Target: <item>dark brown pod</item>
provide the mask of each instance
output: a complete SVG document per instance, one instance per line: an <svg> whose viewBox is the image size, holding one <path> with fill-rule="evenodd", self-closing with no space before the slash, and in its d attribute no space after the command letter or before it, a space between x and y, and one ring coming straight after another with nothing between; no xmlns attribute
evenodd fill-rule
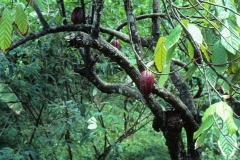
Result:
<svg viewBox="0 0 240 160"><path fill-rule="evenodd" d="M145 96L149 95L151 93L154 86L154 76L152 72L147 70L145 72L144 70L141 74L140 79L140 89L141 93Z"/></svg>
<svg viewBox="0 0 240 160"><path fill-rule="evenodd" d="M80 24L83 20L83 9L81 7L77 7L72 11L71 18L72 23L76 24Z"/></svg>
<svg viewBox="0 0 240 160"><path fill-rule="evenodd" d="M194 62L195 60L197 64L202 64L201 58L195 49L194 54Z"/></svg>
<svg viewBox="0 0 240 160"><path fill-rule="evenodd" d="M121 47L120 44L119 40L115 39L117 40L112 41L112 43L111 44L119 50L120 50Z"/></svg>

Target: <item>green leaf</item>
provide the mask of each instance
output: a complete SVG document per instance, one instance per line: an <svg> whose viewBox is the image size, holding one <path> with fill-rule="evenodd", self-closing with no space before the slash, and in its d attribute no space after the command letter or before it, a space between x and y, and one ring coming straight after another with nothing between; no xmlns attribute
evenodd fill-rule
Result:
<svg viewBox="0 0 240 160"><path fill-rule="evenodd" d="M168 49L166 59L166 64L172 63L171 62L172 57L173 59L173 55L175 51L177 45L176 44L174 45Z"/></svg>
<svg viewBox="0 0 240 160"><path fill-rule="evenodd" d="M184 79L191 79L193 74L194 74L197 69L197 67L194 63L191 67L190 66L188 70L184 75Z"/></svg>
<svg viewBox="0 0 240 160"><path fill-rule="evenodd" d="M229 105L225 102L221 102L217 103L218 105L216 107L216 114L220 117L221 117L224 122L228 119L228 118L233 117L233 112L230 106L227 106Z"/></svg>
<svg viewBox="0 0 240 160"><path fill-rule="evenodd" d="M166 57L165 66L164 64L162 72L164 74L160 76L158 86L160 87L158 88L163 88L165 84L168 79L170 70L171 62L171 58L172 58L176 48L176 44L174 45L168 49Z"/></svg>
<svg viewBox="0 0 240 160"><path fill-rule="evenodd" d="M216 108L219 104L220 106L222 102L220 102L210 105L208 109L207 108L205 112L204 113L204 114L202 118L202 122L204 122L210 115L214 115L215 111L216 113Z"/></svg>
<svg viewBox="0 0 240 160"><path fill-rule="evenodd" d="M165 63L167 51L165 45L166 38L164 37L160 37L157 43L157 45L154 51L155 54L154 59L155 65L158 71L161 72L163 71L163 67Z"/></svg>
<svg viewBox="0 0 240 160"><path fill-rule="evenodd" d="M224 20L224 22L225 26L222 26L221 35L222 35L221 38L221 42L225 49L229 51L230 53L235 54L236 54L236 50L238 50L238 46L240 45L240 36L239 38L238 33L235 29L235 25L234 27L233 24L226 20Z"/></svg>
<svg viewBox="0 0 240 160"><path fill-rule="evenodd" d="M209 54L206 49L205 46L204 47L201 43L200 45L200 48L203 54L206 58L209 62L210 61L210 57Z"/></svg>
<svg viewBox="0 0 240 160"><path fill-rule="evenodd" d="M206 140L207 137L208 139L207 134L210 128L209 128L204 131L202 133L197 139L195 143L195 148L201 147L202 145Z"/></svg>
<svg viewBox="0 0 240 160"><path fill-rule="evenodd" d="M188 39L187 41L188 49L188 53L190 57L191 60L193 60L194 56L194 49L192 45Z"/></svg>
<svg viewBox="0 0 240 160"><path fill-rule="evenodd" d="M227 119L226 122L227 127L228 131L231 135L237 132L238 130L238 128L234 121L233 117L231 117Z"/></svg>
<svg viewBox="0 0 240 160"><path fill-rule="evenodd" d="M13 31L11 15L9 11L7 10L9 9L5 9L2 16L0 23L0 49L1 49L3 53L7 51L10 47L12 42L12 31Z"/></svg>
<svg viewBox="0 0 240 160"><path fill-rule="evenodd" d="M194 133L194 138L195 140L198 136L199 137L200 134L204 134L202 133L204 132L211 127L214 121L213 122L213 117L211 117L209 116L201 125L199 129L195 132Z"/></svg>
<svg viewBox="0 0 240 160"><path fill-rule="evenodd" d="M35 0L36 4L40 7L38 8L42 8L40 9L42 10L47 14L48 14L50 10L49 5L49 1L47 0Z"/></svg>
<svg viewBox="0 0 240 160"><path fill-rule="evenodd" d="M185 27L187 27L189 23L189 20L185 19L183 19L182 22L183 23Z"/></svg>
<svg viewBox="0 0 240 160"><path fill-rule="evenodd" d="M223 85L222 86L223 91L224 93L228 93L228 92L230 88L229 84L228 83L224 81ZM231 77L226 77L226 79L229 83L231 81Z"/></svg>
<svg viewBox="0 0 240 160"><path fill-rule="evenodd" d="M238 129L239 134L240 132L240 120L236 118L234 118L234 121Z"/></svg>
<svg viewBox="0 0 240 160"><path fill-rule="evenodd" d="M170 63L166 66L168 67L164 67L162 73L164 74L160 76L158 86L160 87L158 88L163 88L165 84L168 79L170 70Z"/></svg>
<svg viewBox="0 0 240 160"><path fill-rule="evenodd" d="M238 147L237 138L236 134L231 135L227 133L229 132L227 130L225 125L222 130L223 134L220 132L219 138L218 141L218 145L220 149L223 156L227 157L227 159L231 159L231 157L235 154L236 150L236 147Z"/></svg>
<svg viewBox="0 0 240 160"><path fill-rule="evenodd" d="M232 78L231 83L235 84L236 83L240 80L240 69L239 67L235 73Z"/></svg>
<svg viewBox="0 0 240 160"><path fill-rule="evenodd" d="M212 61L213 65L215 64L219 64L216 67L215 65L214 67L219 73L223 73L225 70L226 72L226 70L228 66L226 63L227 63L227 51L226 53L225 49L219 41L214 44L214 45L212 57ZM219 65L220 64L222 64L224 65Z"/></svg>
<svg viewBox="0 0 240 160"><path fill-rule="evenodd" d="M25 35L24 36L27 34L29 26L28 28L28 25L27 16L22 8L23 7L19 4L16 8L15 17L15 22L17 26L19 31L20 31L21 35Z"/></svg>
<svg viewBox="0 0 240 160"><path fill-rule="evenodd" d="M9 108L13 110L16 114L20 114L23 109L23 107L18 98L14 93L10 87L6 84L2 83L0 83L0 100L5 103L6 103Z"/></svg>
<svg viewBox="0 0 240 160"><path fill-rule="evenodd" d="M84 117L86 113L86 108L84 104L81 104L80 107L80 113L82 117Z"/></svg>
<svg viewBox="0 0 240 160"><path fill-rule="evenodd" d="M192 37L194 41L198 44L202 44L203 37L199 28L194 24L189 23L187 29L188 27L188 30Z"/></svg>
<svg viewBox="0 0 240 160"><path fill-rule="evenodd" d="M210 68L206 68L206 75L209 82L209 84L210 82L212 86L215 86L217 78L217 76L215 72Z"/></svg>
<svg viewBox="0 0 240 160"><path fill-rule="evenodd" d="M177 43L181 35L182 29L183 28L179 25L177 25L171 32L167 37L166 40L166 48L168 49Z"/></svg>

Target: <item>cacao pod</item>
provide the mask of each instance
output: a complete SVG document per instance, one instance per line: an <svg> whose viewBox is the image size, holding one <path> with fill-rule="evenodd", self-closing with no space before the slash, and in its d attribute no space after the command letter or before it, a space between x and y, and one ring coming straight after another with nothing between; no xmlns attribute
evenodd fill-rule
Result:
<svg viewBox="0 0 240 160"><path fill-rule="evenodd" d="M194 52L194 62L195 60L197 64L202 64L201 58L198 54L196 50Z"/></svg>
<svg viewBox="0 0 240 160"><path fill-rule="evenodd" d="M145 96L149 95L151 93L154 86L154 76L152 72L147 70L145 72L144 70L141 74L140 79L140 89L141 93Z"/></svg>
<svg viewBox="0 0 240 160"><path fill-rule="evenodd" d="M116 39L117 40L112 41L112 43L111 44L119 50L120 50L121 46L120 45L120 41Z"/></svg>
<svg viewBox="0 0 240 160"><path fill-rule="evenodd" d="M83 9L81 7L77 7L75 8L74 8L73 12L72 10L71 19L72 23L76 24L80 24L83 20Z"/></svg>

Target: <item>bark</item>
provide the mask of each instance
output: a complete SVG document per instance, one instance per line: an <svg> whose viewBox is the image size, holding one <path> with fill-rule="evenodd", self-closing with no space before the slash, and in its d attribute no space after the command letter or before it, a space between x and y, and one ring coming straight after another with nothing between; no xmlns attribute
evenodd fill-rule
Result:
<svg viewBox="0 0 240 160"><path fill-rule="evenodd" d="M176 66L172 62L171 67L172 74L170 74L171 79L174 85L178 91L179 92L179 96L181 100L188 108L194 118L194 122L195 121L199 124L198 116L197 113L193 99L193 96L192 96L186 83L181 75L177 70ZM201 148L197 149L195 149L194 143L195 145L195 140L193 139L193 135L196 130L190 125L186 122L184 122L184 126L187 136L187 155L185 155L185 158L188 157L188 159L200 160L201 158Z"/></svg>

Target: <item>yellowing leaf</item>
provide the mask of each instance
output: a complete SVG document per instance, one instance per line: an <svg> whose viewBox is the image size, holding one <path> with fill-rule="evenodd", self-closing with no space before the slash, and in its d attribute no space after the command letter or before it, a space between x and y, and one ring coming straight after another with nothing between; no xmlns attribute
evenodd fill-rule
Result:
<svg viewBox="0 0 240 160"><path fill-rule="evenodd" d="M229 118L228 118L226 122L227 126L227 128L229 132L231 135L237 132L238 130L238 128L234 121L233 117Z"/></svg>
<svg viewBox="0 0 240 160"><path fill-rule="evenodd" d="M154 51L155 54L154 59L155 65L158 71L161 72L162 72L164 64L165 64L166 57L167 51L165 45L166 38L164 37L160 37L157 43L157 45Z"/></svg>
<svg viewBox="0 0 240 160"><path fill-rule="evenodd" d="M183 21L182 19L182 23L186 26L184 27L187 27L189 23L189 20L185 19Z"/></svg>
<svg viewBox="0 0 240 160"><path fill-rule="evenodd" d="M29 25L28 26L27 16L22 8L20 4L16 7L15 18L15 22L17 26L19 31L20 31L21 35L25 35L24 36L26 35L28 31Z"/></svg>
<svg viewBox="0 0 240 160"><path fill-rule="evenodd" d="M228 118L233 117L233 112L230 106L227 106L229 105L225 102L221 102L221 103L219 102L216 108L216 114L223 119L224 123Z"/></svg>
<svg viewBox="0 0 240 160"><path fill-rule="evenodd" d="M200 48L202 52L208 61L210 61L210 57L205 47L201 44L200 43Z"/></svg>
<svg viewBox="0 0 240 160"><path fill-rule="evenodd" d="M5 9L2 16L0 23L0 49L1 49L3 53L10 48L12 41L12 31L13 31L11 15L9 11L7 10L9 9Z"/></svg>

